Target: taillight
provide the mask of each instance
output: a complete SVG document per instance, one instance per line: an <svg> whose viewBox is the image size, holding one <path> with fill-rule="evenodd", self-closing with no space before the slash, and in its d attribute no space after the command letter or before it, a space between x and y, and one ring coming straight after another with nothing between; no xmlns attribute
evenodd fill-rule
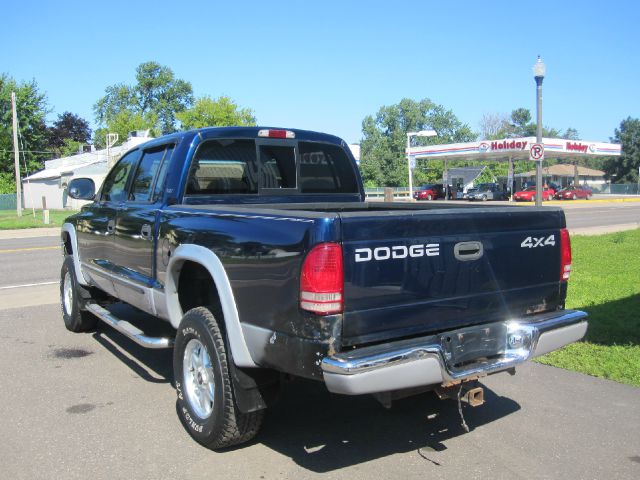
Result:
<svg viewBox="0 0 640 480"><path fill-rule="evenodd" d="M322 315L341 313L343 309L343 262L341 245L336 243L323 243L314 247L307 255L302 266L300 286L300 307L305 310Z"/></svg>
<svg viewBox="0 0 640 480"><path fill-rule="evenodd" d="M561 260L560 279L561 281L565 281L569 280L571 269L572 256L571 251L571 245L569 232L566 228L560 229L560 256Z"/></svg>
<svg viewBox="0 0 640 480"><path fill-rule="evenodd" d="M276 138L287 139L291 139L295 138L295 132L289 130L273 129L264 129L258 131L258 137Z"/></svg>

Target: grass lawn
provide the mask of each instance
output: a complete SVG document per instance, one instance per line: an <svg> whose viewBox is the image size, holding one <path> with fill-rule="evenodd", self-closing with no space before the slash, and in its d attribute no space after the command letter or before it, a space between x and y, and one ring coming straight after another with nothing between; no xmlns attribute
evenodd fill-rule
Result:
<svg viewBox="0 0 640 480"><path fill-rule="evenodd" d="M572 270L566 308L580 309L589 313L589 328L585 341L571 345L537 359L542 363L568 369L640 387L640 229L597 236L572 236Z"/></svg>
<svg viewBox="0 0 640 480"><path fill-rule="evenodd" d="M50 219L50 223L47 225L43 223L43 215L42 210L35 210L35 218L31 210L24 209L22 217L17 217L15 210L0 210L0 230L33 228L44 227L60 227L66 218L76 212L67 210L49 210Z"/></svg>

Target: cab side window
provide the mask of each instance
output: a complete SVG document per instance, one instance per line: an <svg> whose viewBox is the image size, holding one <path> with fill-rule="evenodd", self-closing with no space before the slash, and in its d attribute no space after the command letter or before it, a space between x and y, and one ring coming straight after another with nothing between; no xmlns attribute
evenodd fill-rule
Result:
<svg viewBox="0 0 640 480"><path fill-rule="evenodd" d="M126 200L127 196L127 182L129 175L136 163L139 157L139 152L135 151L129 153L122 157L109 173L106 178L103 184L100 200L111 202L122 202Z"/></svg>
<svg viewBox="0 0 640 480"><path fill-rule="evenodd" d="M155 201L158 197L164 184L166 173L166 166L168 165L171 154L173 151L173 145L165 146L144 151L142 159L138 165L132 184L131 190L129 194L129 201L144 202L150 202Z"/></svg>

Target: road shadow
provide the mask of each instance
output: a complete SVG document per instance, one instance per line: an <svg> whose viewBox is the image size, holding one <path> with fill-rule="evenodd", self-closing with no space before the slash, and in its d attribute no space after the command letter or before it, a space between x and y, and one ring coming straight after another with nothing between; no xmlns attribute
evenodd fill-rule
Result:
<svg viewBox="0 0 640 480"><path fill-rule="evenodd" d="M427 461L439 465L430 455L447 449L446 442L460 435L472 435L475 428L498 420L519 410L521 406L511 399L499 395L485 387L485 405L473 408L463 404L464 417L471 431L467 433L462 426L456 402L449 400L440 400L431 392L395 401L391 409L385 409L371 396L342 396L329 393L323 383L297 379L283 384L280 400L267 411L261 432L254 441L290 458L301 467L313 472L325 473L395 454L416 451ZM93 337L106 349L125 364L139 377L149 382L173 384L172 350L151 350L143 348L101 322ZM126 305L114 304L108 308L115 314L129 320L150 335L163 335L173 333L168 324Z"/></svg>
<svg viewBox="0 0 640 480"><path fill-rule="evenodd" d="M587 306L580 308L589 314L589 327L586 338L590 342L603 345L640 345L640 293L631 296L600 304Z"/></svg>
<svg viewBox="0 0 640 480"><path fill-rule="evenodd" d="M149 349L141 346L102 322L98 322L97 328L92 337L107 350L129 367L137 376L151 383L169 383L173 385L172 349ZM113 314L120 318L125 318L150 336L167 336L171 338L175 336L175 330L167 323L125 304L116 303L107 307Z"/></svg>
<svg viewBox="0 0 640 480"><path fill-rule="evenodd" d="M321 382L297 381L285 386L280 402L268 410L262 430L256 441L292 459L295 463L308 470L319 473L325 473L395 454L416 451L425 459L437 465L436 461L429 458L430 453L446 450L446 442L452 438L466 434L473 435L473 429L518 411L521 407L515 401L498 395L489 389L485 389L485 405L474 408L463 405L463 412L471 433L466 433L462 426L456 403L451 400L441 401L431 392L394 402L390 410L385 409L371 396L350 397L330 394Z"/></svg>

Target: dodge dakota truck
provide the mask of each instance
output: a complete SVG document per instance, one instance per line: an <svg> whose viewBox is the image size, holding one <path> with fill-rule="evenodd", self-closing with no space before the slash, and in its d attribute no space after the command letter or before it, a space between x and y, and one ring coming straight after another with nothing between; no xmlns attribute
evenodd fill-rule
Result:
<svg viewBox="0 0 640 480"><path fill-rule="evenodd" d="M351 395L374 394L385 403L406 392L433 390L460 401L461 393L471 404L483 401L478 378L499 372L514 372L518 364L582 338L587 329L586 313L564 309L571 266L570 240L562 209L437 203L366 202L358 167L345 142L331 135L292 129L230 127L201 129L164 136L130 150L113 166L97 193L93 180L80 177L69 182L68 193L72 198L92 201L65 221L61 233L64 257L60 288L62 313L66 328L74 332L91 330L99 319L146 348L172 348L178 413L187 431L197 442L214 449L246 442L258 433L265 408L273 404L283 378L302 377L323 382L331 393ZM124 302L170 324L171 335L151 336L125 318L116 317L108 305L115 301Z"/></svg>

